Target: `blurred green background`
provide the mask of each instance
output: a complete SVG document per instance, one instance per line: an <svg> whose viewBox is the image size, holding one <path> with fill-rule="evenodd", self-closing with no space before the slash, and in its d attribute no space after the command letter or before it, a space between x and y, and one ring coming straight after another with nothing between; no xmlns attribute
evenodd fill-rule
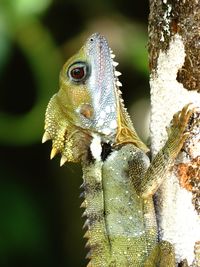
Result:
<svg viewBox="0 0 200 267"><path fill-rule="evenodd" d="M46 266L63 267L67 266L78 267L85 266L87 262L84 258L87 252L84 247L85 241L82 237L84 233L82 229L83 222L80 206L82 200L79 198L81 181L81 171L80 166L73 164L68 164L60 169L59 164L59 155L52 161L48 160L52 143L41 144L43 129L45 109L50 98L58 89L58 75L63 63L80 48L87 37L92 33L97 31L105 35L116 55L116 60L121 63L118 68L123 74L120 79L123 84L122 90L126 105L133 116L133 120L140 135L146 141L148 134L149 96L147 46L147 33L148 1L114 0L79 1L74 0L0 0L0 266L11 267L31 267Z"/></svg>

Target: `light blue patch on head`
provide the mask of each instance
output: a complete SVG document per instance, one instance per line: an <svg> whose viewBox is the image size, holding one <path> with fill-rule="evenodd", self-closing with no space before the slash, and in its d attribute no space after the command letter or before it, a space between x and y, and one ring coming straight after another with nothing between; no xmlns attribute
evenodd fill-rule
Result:
<svg viewBox="0 0 200 267"><path fill-rule="evenodd" d="M117 92L117 82L119 83L117 76L115 75L116 71L115 70L116 62L114 62L112 58L113 56L110 49L107 40L101 35L95 32L87 41L85 47L86 52L90 69L90 75L86 82L92 102L88 104L90 104L93 110L93 114L92 118L81 118L82 123L81 124L88 129L106 137L109 141L113 141L116 136L117 132L118 101Z"/></svg>

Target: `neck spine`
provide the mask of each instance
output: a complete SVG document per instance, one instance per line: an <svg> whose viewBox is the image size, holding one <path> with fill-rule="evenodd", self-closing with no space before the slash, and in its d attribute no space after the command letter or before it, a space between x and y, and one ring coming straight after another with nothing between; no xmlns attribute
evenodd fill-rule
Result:
<svg viewBox="0 0 200 267"><path fill-rule="evenodd" d="M86 163L82 166L83 168L83 183L81 187L84 189L84 195L85 199L80 207L86 208L83 214L87 218L83 227L88 229L87 230L84 237L88 239L86 246L89 250L89 252L86 257L91 260L87 267L92 266L98 267L109 266L110 251L110 247L109 236L107 232L105 219L104 194L102 179L102 169L103 161L96 160L94 163Z"/></svg>

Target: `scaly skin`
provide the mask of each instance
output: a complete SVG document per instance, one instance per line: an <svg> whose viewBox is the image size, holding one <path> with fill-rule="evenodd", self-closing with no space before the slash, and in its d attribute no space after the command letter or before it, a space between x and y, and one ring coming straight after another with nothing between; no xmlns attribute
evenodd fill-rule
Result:
<svg viewBox="0 0 200 267"><path fill-rule="evenodd" d="M52 146L51 159L58 153L62 153L61 166L67 161L81 162L83 171L83 186L85 199L82 205L85 209L84 215L87 217L85 225L87 229L85 236L88 240L87 245L90 250L88 256L90 260L88 267L124 267L139 266L151 267L155 266L170 267L175 267L173 248L168 242L157 243L157 228L152 196L164 178L166 173L172 166L175 159L188 135L186 129L192 112L187 105L182 111L175 115L170 129L168 141L151 163L146 155L148 149L142 142L137 135L120 97L118 74L115 70L116 63L112 59L112 54L104 37L98 34L93 34L77 54L67 61L60 74L60 88L57 94L53 96L46 111L45 128L45 133L43 137L43 142L52 139Z"/></svg>

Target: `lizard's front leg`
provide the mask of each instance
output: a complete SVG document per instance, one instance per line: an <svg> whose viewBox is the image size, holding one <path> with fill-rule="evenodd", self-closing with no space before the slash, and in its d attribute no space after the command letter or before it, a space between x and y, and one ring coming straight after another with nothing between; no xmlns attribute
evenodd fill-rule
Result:
<svg viewBox="0 0 200 267"><path fill-rule="evenodd" d="M168 134L169 136L167 141L163 148L160 150L153 160L151 164L147 170L142 180L141 179L141 184L136 186L137 190L141 196L147 201L150 196L154 194L161 183L166 176L166 173L173 167L174 161L181 149L183 145L189 134L189 132L187 131L191 116L195 109L191 109L190 105L186 105L182 110L174 115L171 126L168 130ZM155 266L170 267L175 267L175 258L173 245L166 241L162 241L153 249L144 266L147 267ZM187 263L185 263L184 267L188 267Z"/></svg>
<svg viewBox="0 0 200 267"><path fill-rule="evenodd" d="M141 182L140 186L138 186L138 192L144 199L155 193L165 177L167 172L173 167L174 161L183 146L184 143L190 133L187 129L190 122L190 119L195 109L190 108L190 105L186 105L183 109L174 115L170 128L168 130L168 139L164 146L157 154L150 165Z"/></svg>

